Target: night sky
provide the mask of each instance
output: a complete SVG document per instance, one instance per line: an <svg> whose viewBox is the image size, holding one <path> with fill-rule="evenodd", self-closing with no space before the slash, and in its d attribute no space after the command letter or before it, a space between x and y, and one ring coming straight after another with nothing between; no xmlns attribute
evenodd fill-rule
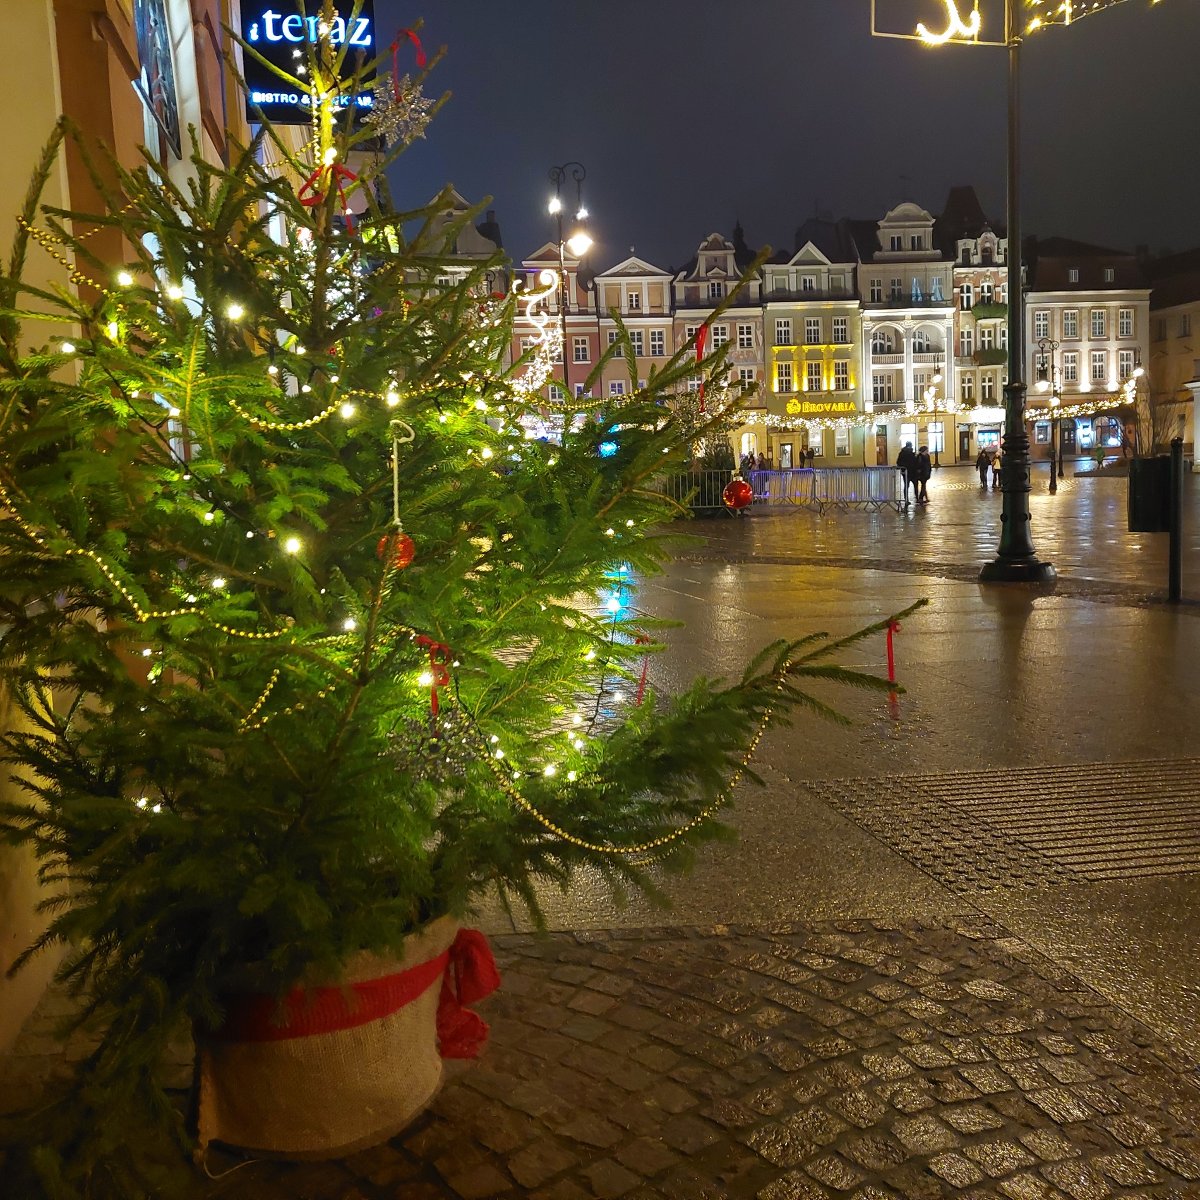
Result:
<svg viewBox="0 0 1200 1200"><path fill-rule="evenodd" d="M876 219L902 200L914 200L937 215L951 185L974 184L987 214L1004 221L1007 56L1002 48L921 45L871 37L868 0L384 0L375 0L380 42L421 16L426 47L447 46L447 56L426 85L428 93L454 92L440 116L391 170L396 203L416 207L449 181L472 203L491 194L507 252L518 261L551 237L549 167L573 158L584 162L596 265L611 266L631 251L663 267L681 266L710 231L729 233L740 218L749 244L791 250L794 230L809 215ZM1027 39L1022 52L1023 233L1072 237L1122 249L1180 250L1200 245L1200 112L1195 84L1200 37L1200 0L1131 0L1065 28L1050 28ZM926 5L932 27L945 10L940 0L895 0Z"/></svg>

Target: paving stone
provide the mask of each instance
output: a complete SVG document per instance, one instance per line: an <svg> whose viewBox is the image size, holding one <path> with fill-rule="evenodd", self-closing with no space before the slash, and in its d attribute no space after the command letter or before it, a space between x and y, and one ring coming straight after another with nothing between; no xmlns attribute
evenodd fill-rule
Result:
<svg viewBox="0 0 1200 1200"><path fill-rule="evenodd" d="M512 1186L512 1180L494 1165L490 1163L480 1163L463 1174L449 1176L446 1181L456 1194L464 1200L483 1200L487 1197L497 1196L509 1191Z"/></svg>
<svg viewBox="0 0 1200 1200"><path fill-rule="evenodd" d="M604 1200L611 1200L624 1195L640 1183L640 1177L612 1159L603 1159L583 1169L581 1173L590 1183L593 1195Z"/></svg>
<svg viewBox="0 0 1200 1200"><path fill-rule="evenodd" d="M1041 1168L1041 1173L1053 1184L1075 1200L1105 1200L1113 1194L1111 1188L1099 1174L1084 1163L1077 1160L1046 1165Z"/></svg>
<svg viewBox="0 0 1200 1200"><path fill-rule="evenodd" d="M935 1117L930 1115L921 1115L915 1117L898 1119L893 1123L892 1130L895 1136L911 1150L920 1153L931 1153L957 1146L959 1139L955 1133Z"/></svg>
<svg viewBox="0 0 1200 1200"><path fill-rule="evenodd" d="M848 1128L845 1122L818 1105L803 1109L782 1123L801 1139L817 1145L825 1145L835 1140L841 1132Z"/></svg>
<svg viewBox="0 0 1200 1200"><path fill-rule="evenodd" d="M588 1112L576 1112L570 1119L558 1125L554 1132L560 1135L589 1146L606 1149L616 1144L623 1136L621 1128L607 1119L597 1114Z"/></svg>
<svg viewBox="0 0 1200 1200"><path fill-rule="evenodd" d="M827 1154L808 1162L804 1169L818 1181L839 1191L847 1191L863 1181L864 1177L858 1170L843 1158L835 1154Z"/></svg>
<svg viewBox="0 0 1200 1200"><path fill-rule="evenodd" d="M1024 1167L1035 1165L1038 1160L1015 1142L1003 1140L968 1145L963 1152L974 1162L980 1165L985 1172L993 1178L1010 1173Z"/></svg>
<svg viewBox="0 0 1200 1200"><path fill-rule="evenodd" d="M826 1106L850 1123L860 1128L868 1128L875 1124L888 1110L888 1106L876 1097L861 1089L855 1089L829 1098L826 1102Z"/></svg>
<svg viewBox="0 0 1200 1200"><path fill-rule="evenodd" d="M1091 1165L1112 1181L1124 1187L1130 1187L1142 1184L1154 1184L1162 1182L1164 1177L1160 1171L1140 1153L1128 1151L1122 1153L1100 1156L1092 1160Z"/></svg>
<svg viewBox="0 0 1200 1200"><path fill-rule="evenodd" d="M1099 1123L1105 1129L1120 1143L1128 1147L1139 1147L1161 1142L1162 1134L1148 1122L1133 1114L1122 1115L1103 1118Z"/></svg>
<svg viewBox="0 0 1200 1200"><path fill-rule="evenodd" d="M998 1183L999 1190L1010 1200L1065 1200L1064 1193L1038 1177L1027 1173L1021 1173Z"/></svg>
<svg viewBox="0 0 1200 1200"><path fill-rule="evenodd" d="M1185 1150L1159 1145L1150 1145L1146 1152L1158 1163L1169 1171L1189 1181L1200 1180L1200 1156Z"/></svg>
<svg viewBox="0 0 1200 1200"><path fill-rule="evenodd" d="M993 1111L981 1105L975 1104L966 1104L941 1108L938 1114L940 1118L961 1134L976 1134L1003 1127L1004 1121Z"/></svg>
<svg viewBox="0 0 1200 1200"><path fill-rule="evenodd" d="M1018 1140L1032 1153L1044 1161L1057 1161L1080 1156L1081 1150L1075 1146L1058 1130L1045 1129L1032 1131L1021 1135Z"/></svg>
<svg viewBox="0 0 1200 1200"><path fill-rule="evenodd" d="M839 1143L839 1151L857 1164L870 1172L879 1172L902 1163L909 1153L899 1142L881 1133L871 1133L846 1139Z"/></svg>
<svg viewBox="0 0 1200 1200"><path fill-rule="evenodd" d="M553 1177L578 1163L578 1155L555 1138L544 1137L526 1146L517 1153L508 1157L507 1168L518 1184L526 1188L537 1188Z"/></svg>
<svg viewBox="0 0 1200 1200"><path fill-rule="evenodd" d="M928 1166L934 1173L956 1188L964 1188L983 1180L984 1175L975 1164L957 1153L945 1153L930 1158Z"/></svg>
<svg viewBox="0 0 1200 1200"><path fill-rule="evenodd" d="M746 1138L747 1143L761 1158L777 1167L791 1167L800 1164L815 1151L816 1147L802 1138L792 1129L782 1124L773 1123L750 1131Z"/></svg>
<svg viewBox="0 0 1200 1200"><path fill-rule="evenodd" d="M1028 1100L1042 1110L1053 1120L1060 1123L1066 1123L1085 1120L1094 1115L1094 1110L1076 1097L1073 1093L1063 1088L1047 1088L1028 1093Z"/></svg>
<svg viewBox="0 0 1200 1200"><path fill-rule="evenodd" d="M756 1200L827 1200L827 1193L817 1184L806 1176L796 1172L788 1172L775 1180L756 1194Z"/></svg>

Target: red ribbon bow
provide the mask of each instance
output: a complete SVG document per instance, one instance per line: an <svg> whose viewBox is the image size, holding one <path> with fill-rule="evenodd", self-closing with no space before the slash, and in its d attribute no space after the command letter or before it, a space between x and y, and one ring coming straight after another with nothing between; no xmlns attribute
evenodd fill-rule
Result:
<svg viewBox="0 0 1200 1200"><path fill-rule="evenodd" d="M422 634L417 639L418 644L427 647L429 651L429 671L431 678L431 713L435 718L439 712L438 689L449 685L451 680L447 664L450 657L449 647Z"/></svg>
<svg viewBox="0 0 1200 1200"><path fill-rule="evenodd" d="M358 176L341 163L334 163L330 166L319 166L305 181L297 194L301 204L307 207L316 206L324 200L326 192L321 189L322 176L328 171L330 180L337 188L348 232L354 234L353 215L349 207L344 184L357 182Z"/></svg>
<svg viewBox="0 0 1200 1200"><path fill-rule="evenodd" d="M479 930L461 929L449 950L449 960L440 994L437 1016L437 1034L442 1058L464 1059L477 1057L487 1038L489 1027L481 1017L465 1006L478 1002L496 990L500 984L500 976L487 940Z"/></svg>
<svg viewBox="0 0 1200 1200"><path fill-rule="evenodd" d="M900 631L901 627L900 623L894 620L889 620L886 627L886 642L887 658L888 680L892 683L896 682L893 640L894 633Z"/></svg>
<svg viewBox="0 0 1200 1200"><path fill-rule="evenodd" d="M696 357L697 363L703 358L709 330L708 322L701 324L696 333ZM704 381L701 377L698 393L698 404L700 413L705 413L704 394Z"/></svg>

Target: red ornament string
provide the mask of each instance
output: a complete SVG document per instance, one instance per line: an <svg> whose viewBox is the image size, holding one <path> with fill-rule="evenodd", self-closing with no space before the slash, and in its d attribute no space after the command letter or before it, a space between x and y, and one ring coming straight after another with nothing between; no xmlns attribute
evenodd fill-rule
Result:
<svg viewBox="0 0 1200 1200"><path fill-rule="evenodd" d="M698 363L703 358L705 351L709 329L708 322L703 322L696 332L696 359ZM698 393L698 403L699 411L702 415L706 410L704 400L704 380L701 376Z"/></svg>
<svg viewBox="0 0 1200 1200"><path fill-rule="evenodd" d="M430 695L431 713L435 717L439 714L440 708L438 693L439 688L447 686L451 683L448 667L450 656L449 647L424 635L417 637L417 643L428 648L429 652Z"/></svg>
<svg viewBox="0 0 1200 1200"><path fill-rule="evenodd" d="M636 706L640 707L643 702L647 681L649 654L645 653L643 657L638 687L636 695ZM638 635L635 642L640 645L650 645L651 639L645 635Z"/></svg>
<svg viewBox="0 0 1200 1200"><path fill-rule="evenodd" d="M889 621L886 630L886 640L887 662L888 681L892 683L896 682L893 638L894 632L898 632L902 626L896 621Z"/></svg>
<svg viewBox="0 0 1200 1200"><path fill-rule="evenodd" d="M399 86L400 70L398 62L398 56L401 43L404 39L410 40L415 47L415 61L418 68L425 68L427 64L427 58L419 38L414 30L410 28L405 28L400 30L390 47L392 54L392 85L394 98L398 101L402 100Z"/></svg>

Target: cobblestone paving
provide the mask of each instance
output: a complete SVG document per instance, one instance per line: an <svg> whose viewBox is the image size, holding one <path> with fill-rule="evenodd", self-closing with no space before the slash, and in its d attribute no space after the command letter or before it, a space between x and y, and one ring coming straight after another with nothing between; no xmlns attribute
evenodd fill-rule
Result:
<svg viewBox="0 0 1200 1200"><path fill-rule="evenodd" d="M996 797L994 771L945 772L907 777L900 795L895 779L857 778L806 784L809 793L834 807L950 889L962 893L1001 887L1034 887L1200 871L1200 759L1011 768L1005 772L1003 799Z"/></svg>
<svg viewBox="0 0 1200 1200"><path fill-rule="evenodd" d="M935 927L871 922L505 936L495 940L505 986L485 1008L494 1034L486 1057L445 1086L431 1112L393 1142L338 1163L305 1166L253 1163L212 1185L207 1195L228 1200L391 1200L477 1200L486 1196L578 1200L588 1197L685 1200L937 1200L1105 1200L1110 1197L1183 1200L1200 1196L1200 1092L1193 1066L1169 1054L1146 1030L986 918L973 916Z"/></svg>

